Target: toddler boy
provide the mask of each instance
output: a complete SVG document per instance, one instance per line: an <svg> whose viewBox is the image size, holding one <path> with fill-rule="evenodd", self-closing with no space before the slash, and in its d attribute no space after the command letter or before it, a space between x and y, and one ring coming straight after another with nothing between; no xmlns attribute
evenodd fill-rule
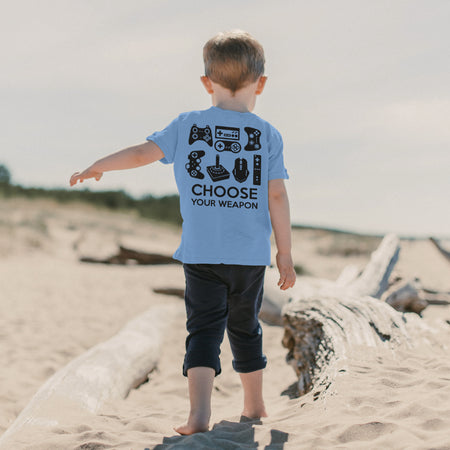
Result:
<svg viewBox="0 0 450 450"><path fill-rule="evenodd" d="M72 186L89 178L100 179L105 171L138 167L159 160L166 164L173 163L175 177L180 196L180 207L183 223L181 242L173 257L183 262L186 281L185 297L188 333L183 371L188 380L191 409L187 422L174 429L181 434L191 434L208 430L211 411L211 395L214 377L221 372L219 353L226 328L233 355L233 367L240 375L244 393L243 416L254 419L267 416L262 395L262 371L267 364L262 349L262 333L258 318L262 300L265 267L270 264L270 236L273 228L277 249L276 261L280 276L278 284L283 291L295 284L295 273L291 256L289 205L284 183L288 176L284 166L282 137L274 127L253 113L257 96L262 93L267 79L264 75L264 54L262 46L250 34L239 31L218 34L207 42L204 48L205 75L200 78L212 101L212 107L206 110L183 113L164 129L149 136L146 143L125 149L99 160L83 172L74 174L70 181Z"/></svg>

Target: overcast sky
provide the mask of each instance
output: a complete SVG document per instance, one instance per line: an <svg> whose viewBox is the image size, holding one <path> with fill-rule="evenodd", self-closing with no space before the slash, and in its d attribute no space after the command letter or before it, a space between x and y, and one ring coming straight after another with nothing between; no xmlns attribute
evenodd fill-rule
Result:
<svg viewBox="0 0 450 450"><path fill-rule="evenodd" d="M450 75L450 0L237 1L67 0L3 1L0 22L1 69L0 74L0 161L11 170L13 182L28 186L67 187L70 175L104 155L145 140L146 135L167 125L179 112L210 107L209 98L200 83L203 43L218 31L241 27L254 35L265 47L269 82L254 111L280 129L285 142L285 161L291 178L288 182L293 223L328 226L367 232L450 236ZM84 183L96 189L124 189L135 195L175 193L176 189L171 167L158 163L141 169L106 174L100 183Z"/></svg>

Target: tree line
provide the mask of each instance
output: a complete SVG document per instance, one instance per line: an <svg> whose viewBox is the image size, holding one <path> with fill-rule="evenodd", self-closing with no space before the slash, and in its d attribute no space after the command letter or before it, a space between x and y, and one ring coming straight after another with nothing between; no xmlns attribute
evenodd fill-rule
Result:
<svg viewBox="0 0 450 450"><path fill-rule="evenodd" d="M92 204L99 207L103 207L112 210L133 211L137 211L141 217L167 222L181 226L182 221L179 209L179 197L177 194L158 197L151 195L146 195L137 199L122 190L116 191L92 191L88 189L78 190L72 190L60 188L51 189L28 187L13 184L11 174L8 168L4 165L0 164L0 198L8 198L19 197L31 199L52 199L60 203L81 202Z"/></svg>

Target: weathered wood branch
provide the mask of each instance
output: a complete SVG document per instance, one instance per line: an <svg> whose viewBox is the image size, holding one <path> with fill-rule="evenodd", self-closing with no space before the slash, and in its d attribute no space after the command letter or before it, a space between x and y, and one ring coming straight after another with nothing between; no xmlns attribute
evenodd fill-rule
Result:
<svg viewBox="0 0 450 450"><path fill-rule="evenodd" d="M290 303L283 308L283 318L285 331L282 343L288 350L287 361L293 368L298 378L298 393L302 395L309 391L313 386L328 386L335 376L334 367L337 360L344 360L353 349L358 346L366 346L370 347L385 346L394 347L399 344L408 344L410 339L404 317L387 304L371 297L353 297L344 293L331 296L319 295L305 297ZM415 314L407 320L421 320Z"/></svg>
<svg viewBox="0 0 450 450"><path fill-rule="evenodd" d="M165 295L174 296L178 297L179 298L184 299L185 291L184 289L172 288L156 288L152 290L154 291L153 292Z"/></svg>
<svg viewBox="0 0 450 450"><path fill-rule="evenodd" d="M382 299L384 301L398 311L405 312L413 312L419 314L428 306L428 302L422 297L418 289L414 285L412 281L407 282L397 283L392 286L383 294Z"/></svg>
<svg viewBox="0 0 450 450"><path fill-rule="evenodd" d="M443 248L443 247L439 242L438 240L432 237L431 236L430 240L441 254L450 262L450 251L447 250Z"/></svg>
<svg viewBox="0 0 450 450"><path fill-rule="evenodd" d="M119 252L116 254L104 259L100 259L89 257L80 257L81 262L124 265L132 263L140 265L149 265L172 264L180 264L180 262L172 258L172 256L153 253L148 253L119 246Z"/></svg>
<svg viewBox="0 0 450 450"><path fill-rule="evenodd" d="M85 411L96 412L106 401L126 397L130 391L147 379L148 375L156 366L161 349L163 331L178 314L183 315L185 310L178 305L171 304L154 307L130 322L116 335L109 340L95 346L58 371L43 385L0 439L0 448L14 436L20 434L28 427L53 427L59 423L60 408L65 408L74 411Z"/></svg>
<svg viewBox="0 0 450 450"><path fill-rule="evenodd" d="M425 295L424 294L424 299L428 304L429 305L450 305L450 294L441 293L435 294L429 293Z"/></svg>
<svg viewBox="0 0 450 450"><path fill-rule="evenodd" d="M388 346L392 348L399 344L408 345L411 341L409 324L414 322L414 327L420 328L420 318L415 315L406 317L379 299L388 286L388 281L398 257L400 248L398 237L389 234L383 240L378 249L373 253L369 262L361 274L357 277L355 268L342 273L337 282L305 278L298 282L291 294L292 299L282 309L285 332L282 343L288 350L287 360L293 367L298 377L298 394L303 395L314 386L327 386L333 381L336 360L344 360L349 352L357 346Z"/></svg>
<svg viewBox="0 0 450 450"><path fill-rule="evenodd" d="M398 236L391 234L385 237L379 246L372 254L369 262L366 266L361 275L346 285L349 291L355 295L366 295L376 298L380 298L382 294L387 288L389 284L389 278L398 259L400 248Z"/></svg>
<svg viewBox="0 0 450 450"><path fill-rule="evenodd" d="M404 279L398 275L391 278L388 290L382 295L381 299L389 304L398 311L405 312L414 312L419 314L429 305L446 305L450 304L450 293L430 289L423 286L419 278L409 279Z"/></svg>
<svg viewBox="0 0 450 450"><path fill-rule="evenodd" d="M450 291L440 291L426 287L421 287L422 291L427 295L431 294L433 295L437 295L450 296Z"/></svg>

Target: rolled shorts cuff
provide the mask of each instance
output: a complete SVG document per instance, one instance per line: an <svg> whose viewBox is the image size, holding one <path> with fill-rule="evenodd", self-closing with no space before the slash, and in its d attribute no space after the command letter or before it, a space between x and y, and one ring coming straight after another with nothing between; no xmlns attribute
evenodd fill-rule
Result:
<svg viewBox="0 0 450 450"><path fill-rule="evenodd" d="M187 370L196 367L209 367L215 370L215 377L221 373L221 369L220 360L216 359L216 360L210 358L206 359L204 355L195 355L191 354L188 356L186 356L183 365L183 375L187 378Z"/></svg>
<svg viewBox="0 0 450 450"><path fill-rule="evenodd" d="M232 364L235 371L239 373L248 373L263 369L267 366L267 358L263 355L264 356L248 361L240 361L238 362L233 360Z"/></svg>

